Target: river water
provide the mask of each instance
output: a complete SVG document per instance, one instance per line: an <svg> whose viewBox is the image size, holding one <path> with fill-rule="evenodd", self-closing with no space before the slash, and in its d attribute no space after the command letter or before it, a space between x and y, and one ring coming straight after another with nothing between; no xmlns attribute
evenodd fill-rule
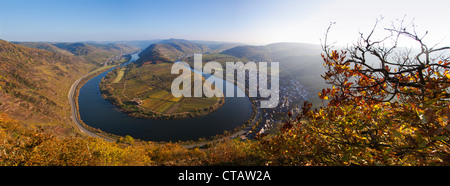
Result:
<svg viewBox="0 0 450 186"><path fill-rule="evenodd" d="M112 69L89 80L80 90L78 100L80 116L84 123L92 127L100 129L105 132L123 136L128 135L139 139L151 141L177 141L196 140L199 138L207 138L218 134L222 134L225 130L230 131L242 124L251 117L252 111L251 103L248 97L225 97L225 101L224 105L208 115L193 118L170 120L153 120L133 118L122 112L115 106L101 96L99 85L102 78L106 76ZM133 62L139 58L137 54L133 54L131 60L124 65ZM233 84L235 91L243 91ZM224 81L224 87L231 82Z"/></svg>

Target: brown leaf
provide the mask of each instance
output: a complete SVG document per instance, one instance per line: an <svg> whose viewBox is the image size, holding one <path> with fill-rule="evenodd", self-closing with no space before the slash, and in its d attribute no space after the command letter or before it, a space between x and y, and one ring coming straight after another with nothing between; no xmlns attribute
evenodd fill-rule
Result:
<svg viewBox="0 0 450 186"><path fill-rule="evenodd" d="M432 109L428 108L425 111L424 116L428 123L432 123L435 122L435 113L437 112Z"/></svg>

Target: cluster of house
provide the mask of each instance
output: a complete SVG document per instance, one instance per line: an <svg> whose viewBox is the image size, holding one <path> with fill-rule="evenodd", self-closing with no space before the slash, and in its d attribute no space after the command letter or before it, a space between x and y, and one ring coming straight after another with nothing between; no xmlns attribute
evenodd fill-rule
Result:
<svg viewBox="0 0 450 186"><path fill-rule="evenodd" d="M296 79L290 78L280 77L280 84L279 88L280 92L280 99L279 103L276 108L266 109L262 109L261 117L259 127L257 131L259 131L258 133L262 134L276 127L276 124L283 123L286 119L288 111L289 112L293 113L294 117L300 111L299 107L301 102L308 100L308 98L311 94L311 92L307 87L303 85Z"/></svg>
<svg viewBox="0 0 450 186"><path fill-rule="evenodd" d="M123 59L123 56L128 55L130 55L134 53L135 52L121 52L120 54L115 56L116 57L109 58L105 61L103 65L106 66L110 65L114 65L118 62Z"/></svg>

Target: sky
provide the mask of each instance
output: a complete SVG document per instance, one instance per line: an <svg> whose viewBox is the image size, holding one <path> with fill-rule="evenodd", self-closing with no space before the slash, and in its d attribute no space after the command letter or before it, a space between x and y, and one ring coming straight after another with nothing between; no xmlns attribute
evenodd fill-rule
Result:
<svg viewBox="0 0 450 186"><path fill-rule="evenodd" d="M311 0L307 1L297 0L167 0L161 1L143 0L0 0L0 39L11 41L45 41L60 42L93 41L144 40L175 38L193 40L223 41L256 44L267 44L277 42L298 42L318 44L324 39L324 34L330 22L336 22L330 33L330 40L336 41L338 45L353 44L359 36L358 32L369 33L377 18L384 17L379 26L381 32L397 19L415 20L417 33L422 34L428 31L425 41L450 45L450 28L448 12L450 1L446 0L409 1L401 0L374 0L370 1L360 0Z"/></svg>

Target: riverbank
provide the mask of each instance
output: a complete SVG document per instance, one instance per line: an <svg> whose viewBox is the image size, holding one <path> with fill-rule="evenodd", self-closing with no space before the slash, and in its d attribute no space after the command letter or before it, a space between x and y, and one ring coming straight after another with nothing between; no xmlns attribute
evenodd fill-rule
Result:
<svg viewBox="0 0 450 186"><path fill-rule="evenodd" d="M261 115L261 110L257 108L257 104L255 99L249 97L252 104L252 109L253 109L251 117L245 122L238 127L230 131L226 131L222 134L218 134L209 138L205 138L199 139L195 141L191 141L179 142L182 147L190 149L193 148L207 148L212 145L223 141L229 139L239 138L242 140L252 139L249 134L256 132L254 131L258 126L260 121ZM245 92L248 97L248 92L247 88Z"/></svg>
<svg viewBox="0 0 450 186"><path fill-rule="evenodd" d="M123 112L134 118L149 119L161 119L166 120L191 118L203 116L209 114L224 105L225 101L224 97L174 97L170 88L171 84L178 75L170 74L172 63L160 63L158 64L132 65L111 71L100 81L100 89L103 98L109 101L116 106Z"/></svg>
<svg viewBox="0 0 450 186"><path fill-rule="evenodd" d="M79 92L83 85L90 80L98 75L107 71L116 66L106 66L98 69L90 73L79 79L73 84L71 89L69 93L69 98L72 108L72 119L75 124L79 130L89 136L101 138L107 141L113 142L118 140L124 136L111 134L95 128L91 127L83 122L80 115L78 111L78 100ZM186 148L192 148L201 147L213 144L222 141L226 139L235 138L247 134L252 128L257 120L259 113L256 108L255 102L251 98L252 106L255 112L252 112L252 116L243 124L231 131L226 131L222 134L218 134L209 138L202 138L197 140L187 141L179 141L180 145Z"/></svg>
<svg viewBox="0 0 450 186"><path fill-rule="evenodd" d="M112 65L110 66L104 66L97 69L91 72L80 78L72 84L71 88L68 94L69 103L71 107L71 115L72 121L79 130L83 133L87 135L92 137L96 137L104 139L107 141L111 142L117 140L109 134L106 134L103 132L93 128L85 124L81 119L79 112L78 100L79 92L81 88L84 84L92 78L118 65Z"/></svg>

